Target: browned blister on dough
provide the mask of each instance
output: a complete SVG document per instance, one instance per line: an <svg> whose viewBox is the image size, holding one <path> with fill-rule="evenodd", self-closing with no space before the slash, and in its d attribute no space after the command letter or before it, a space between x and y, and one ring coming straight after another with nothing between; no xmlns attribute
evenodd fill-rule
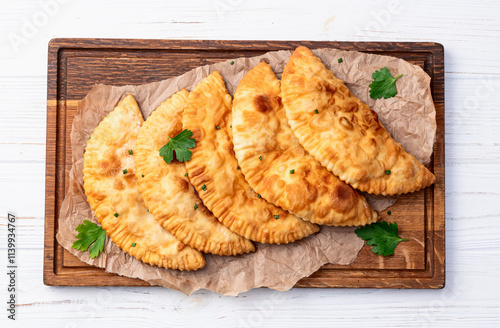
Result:
<svg viewBox="0 0 500 328"><path fill-rule="evenodd" d="M113 242L124 251L147 264L182 270L195 270L205 266L205 260L200 252L186 246L161 226L148 211L141 197L139 186L135 173L135 163L133 153L135 149L137 136L144 120L137 104L132 96L128 95L116 107L96 128L88 141L84 157L84 188L89 203L99 223Z"/></svg>
<svg viewBox="0 0 500 328"><path fill-rule="evenodd" d="M359 190L378 195L392 195L413 192L431 185L435 182L435 176L400 144L394 140L380 122L376 113L351 93L342 80L338 79L308 48L300 46L296 49L285 67L282 78L282 95L288 121L294 134L306 151L324 166L342 180Z"/></svg>
<svg viewBox="0 0 500 328"><path fill-rule="evenodd" d="M174 160L168 165L159 154L159 150L173 138L182 131L182 113L187 101L189 93L183 89L161 104L148 118L140 130L134 155L136 159L137 177L144 202L157 221L168 231L185 244L202 252L220 255L235 255L251 252L255 250L253 243L231 231L217 220L205 206L190 183L184 163Z"/></svg>
<svg viewBox="0 0 500 328"><path fill-rule="evenodd" d="M192 131L197 143L196 147L192 149L192 159L186 163L189 178L207 207L221 222L233 231L249 239L264 243L288 243L305 237L319 230L318 226L302 220L296 216L264 200L248 184L240 170L234 154L231 138L231 106L232 100L226 89L223 78L218 72L214 72L204 79L190 94L183 118L184 128Z"/></svg>
<svg viewBox="0 0 500 328"><path fill-rule="evenodd" d="M232 114L233 139L236 156L242 171L251 187L268 201L289 211L306 220L320 224L341 226L362 225L371 223L377 220L377 213L370 208L363 196L318 163L314 158L307 154L292 133L280 98L280 83L270 66L266 62L261 62L246 74L239 84L234 98Z"/></svg>

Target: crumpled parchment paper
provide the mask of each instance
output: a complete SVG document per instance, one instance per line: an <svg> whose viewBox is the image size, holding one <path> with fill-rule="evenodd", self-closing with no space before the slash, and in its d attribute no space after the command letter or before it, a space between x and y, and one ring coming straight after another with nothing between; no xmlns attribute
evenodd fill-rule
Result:
<svg viewBox="0 0 500 328"><path fill-rule="evenodd" d="M353 233L355 228L337 228L323 226L318 234L287 245L268 245L256 243L257 249L255 253L232 257L224 257L206 254L207 266L191 273L155 267L143 263L125 253L107 238L103 254L94 259L90 259L88 252L81 252L71 248L77 233L74 229L86 219L96 222L85 195L83 187L83 156L87 140L101 120L129 93L134 95L146 119L161 102L182 88L190 90L211 72L218 70L224 78L229 92L234 95L238 83L247 71L263 59L269 63L279 78L291 52L287 51L274 51L257 57L235 59L232 66L229 61L200 67L180 76L157 82L136 86L117 87L97 84L80 103L71 130L72 164L68 191L60 211L57 239L62 246L84 262L124 276L143 279L151 284L173 288L189 294L199 289L208 289L226 295L236 295L255 287L266 287L282 291L290 289L299 280L310 275L327 263L346 265L354 261L364 242ZM378 113L381 121L394 138L423 163L429 162L434 142L436 128L435 113L430 87L430 77L419 67L398 58L332 49L319 49L314 51L337 77L344 80L352 92ZM374 100L368 98L372 72L386 66L393 75L405 74L396 83L398 94L395 98ZM374 209L381 211L394 203L397 197L384 197L368 195L368 200ZM338 58L343 58L342 63L338 63Z"/></svg>

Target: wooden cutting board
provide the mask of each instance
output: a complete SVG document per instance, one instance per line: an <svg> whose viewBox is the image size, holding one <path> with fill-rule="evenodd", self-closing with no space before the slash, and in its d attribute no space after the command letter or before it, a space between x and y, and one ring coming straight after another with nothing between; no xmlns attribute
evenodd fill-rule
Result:
<svg viewBox="0 0 500 328"><path fill-rule="evenodd" d="M70 131L78 103L96 83L119 85L148 83L180 75L196 67L239 57L250 57L276 50L292 50L301 44L312 49L327 47L387 55L404 59L423 68L431 77L432 94L436 108L437 132L433 155L428 167L437 177L436 184L422 191L401 196L395 205L388 209L392 215L384 211L381 216L384 220L398 223L401 237L411 240L399 244L393 256L385 257L374 255L366 244L354 262L347 266L328 264L312 275L299 281L295 287L398 288L443 288L445 279L445 225L444 76L444 51L442 45L436 43L384 42L240 41L84 39L54 39L49 43L48 64L47 121L44 276L44 284L58 286L150 286L146 282L109 273L101 269L87 265L62 248L56 241L57 223L61 204L68 186L68 175L71 165Z"/></svg>

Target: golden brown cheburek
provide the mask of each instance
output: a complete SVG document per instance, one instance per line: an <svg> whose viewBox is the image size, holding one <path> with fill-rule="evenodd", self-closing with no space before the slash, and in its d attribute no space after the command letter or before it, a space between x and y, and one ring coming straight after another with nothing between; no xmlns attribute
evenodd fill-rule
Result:
<svg viewBox="0 0 500 328"><path fill-rule="evenodd" d="M338 79L307 47L298 47L290 58L284 70L282 78L282 98L288 120L294 134L307 152L342 180L359 190L378 195L391 195L412 192L428 186L435 182L434 175L392 138L379 121L377 114L351 93L342 80Z"/></svg>
<svg viewBox="0 0 500 328"><path fill-rule="evenodd" d="M240 170L234 154L231 138L231 104L232 100L226 89L223 78L218 72L214 72L198 84L190 94L183 116L183 127L192 131L197 144L192 150L192 156L190 161L186 162L186 167L191 181L208 209L225 225L237 234L258 242L279 244L292 242L305 237L320 230L318 226L304 221L292 214L267 202L251 189Z"/></svg>
<svg viewBox="0 0 500 328"><path fill-rule="evenodd" d="M184 163L174 160L168 165L159 154L159 149L169 142L169 137L173 138L182 131L182 112L188 98L189 93L183 89L161 104L148 118L140 129L134 154L136 162L136 176L139 181L140 190L146 206L161 225L183 243L200 251L220 255L235 255L255 251L254 246L252 242L236 234L220 223L204 205L189 181Z"/></svg>
<svg viewBox="0 0 500 328"><path fill-rule="evenodd" d="M268 201L308 221L319 224L342 226L364 225L377 221L378 215L369 206L364 197L317 162L314 158L307 154L294 136L287 122L285 111L282 105L280 95L280 83L270 66L266 62L261 62L247 73L239 83L234 98L232 110L232 127L234 150L243 174L251 187Z"/></svg>
<svg viewBox="0 0 500 328"><path fill-rule="evenodd" d="M183 244L163 228L148 211L142 200L137 179L135 175L135 165L133 153L136 143L136 139L143 121L142 115L136 102L132 96L128 95L109 115L102 120L89 139L84 157L84 185L86 196L97 219L106 233L117 246L135 258L151 265L182 270L195 270L205 266L205 261L201 253Z"/></svg>

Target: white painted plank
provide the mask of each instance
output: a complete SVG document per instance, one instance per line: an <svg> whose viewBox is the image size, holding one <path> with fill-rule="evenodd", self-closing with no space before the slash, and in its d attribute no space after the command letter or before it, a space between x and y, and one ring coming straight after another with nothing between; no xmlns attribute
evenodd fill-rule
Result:
<svg viewBox="0 0 500 328"><path fill-rule="evenodd" d="M500 75L500 65L492 48L499 46L499 2L492 0L475 3L463 1L444 1L440 3L430 0L414 2L399 1L397 6L390 6L391 1L377 2L365 0L354 6L342 1L322 1L315 5L304 5L300 2L278 1L274 2L229 0L177 2L168 2L160 0L150 1L147 6L136 7L133 2L125 2L117 7L115 3L95 0L82 2L67 0L43 20L44 11L37 0L2 2L0 9L8 19L2 20L0 26L6 35L0 42L1 48L6 50L1 59L9 59L11 64L2 68L5 75L43 75L45 71L47 41L54 37L95 37L215 39L353 40L398 41L435 41L443 43L446 48L447 71ZM9 40L16 36L26 41L16 48ZM40 27L28 28L32 22L39 22Z"/></svg>
<svg viewBox="0 0 500 328"><path fill-rule="evenodd" d="M325 1L314 3L224 0L179 2L155 0L142 5L130 0L119 3L97 1L67 1L47 23L36 29L35 34L16 53L9 40L9 34L22 32L25 18L31 20L49 0L0 1L0 87L2 94L0 105L0 250L0 258L6 259L5 236L5 214L9 208L22 217L18 222L19 276L19 319L15 327L87 327L91 325L115 327L157 327L162 326L217 327L254 326L265 327L356 327L369 325L375 327L395 326L400 327L498 327L500 323L500 292L497 281L500 259L498 236L500 232L499 172L500 120L500 61L498 57L500 29L500 2L434 1L402 2L388 18L389 1L377 2L365 0L357 2ZM115 37L138 38L325 40L434 41L444 43L446 58L446 145L447 287L443 290L333 290L297 289L284 293L260 289L250 291L238 297L223 297L211 292L199 292L190 297L163 288L53 288L42 285L45 119L47 41L54 37ZM0 314L0 326L14 326ZM0 288L0 299L7 300L5 288ZM6 276L1 274L0 283L5 286Z"/></svg>
<svg viewBox="0 0 500 328"><path fill-rule="evenodd" d="M0 147L2 155L0 158L0 163L5 162L28 162L37 163L43 166L45 162L45 151L46 153L45 143L35 144L26 144L18 143L16 144L13 143L9 144L0 144Z"/></svg>
<svg viewBox="0 0 500 328"><path fill-rule="evenodd" d="M5 144L13 144L17 145L22 143L41 146L45 146L46 112L46 77L21 76L13 77L0 76L0 88L2 91L3 99L0 103L0 148L3 152ZM5 156L1 156L0 160L6 160ZM13 160L11 157L7 160ZM25 149L20 149L21 152Z"/></svg>
<svg viewBox="0 0 500 328"><path fill-rule="evenodd" d="M465 279L484 278L485 274L479 274L475 271L463 273L459 276L450 269L449 289L439 290L342 290L294 289L285 293L260 289L245 293L238 297L223 297L211 292L198 292L188 298L178 292L159 288L76 288L66 287L54 288L43 286L36 282L41 278L40 272L22 265L19 269L19 279L21 283L19 312L26 326L36 324L46 328L51 324L85 326L89 324L109 325L113 327L118 322L123 326L130 327L134 325L158 327L166 321L172 326L191 327L212 326L223 327L270 326L284 327L288 325L302 327L307 324L314 327L328 327L334 324L339 326L354 327L374 318L379 319L370 324L376 326L401 326L405 323L419 327L427 322L444 327L455 327L460 324L477 326L478 322L495 325L498 313L498 289L478 282L464 285ZM58 307L65 309L54 316L53 309ZM20 251L20 258L27 255Z"/></svg>
<svg viewBox="0 0 500 328"><path fill-rule="evenodd" d="M0 217L6 215L7 211L14 211L18 216L29 217L44 217L45 177L45 167L44 163L36 162L0 162L0 200Z"/></svg>

